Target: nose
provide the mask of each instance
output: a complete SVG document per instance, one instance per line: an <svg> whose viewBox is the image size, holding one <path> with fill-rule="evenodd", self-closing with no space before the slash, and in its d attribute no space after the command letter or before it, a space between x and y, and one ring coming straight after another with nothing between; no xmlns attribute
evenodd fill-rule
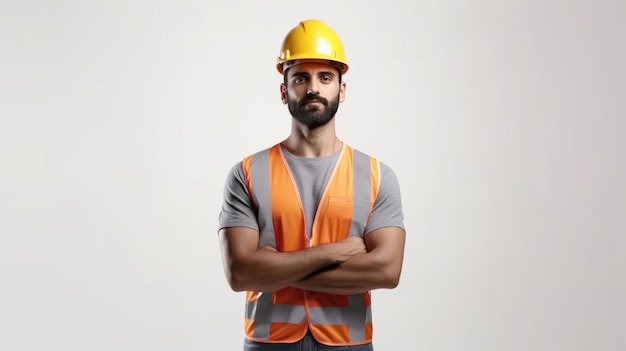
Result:
<svg viewBox="0 0 626 351"><path fill-rule="evenodd" d="M315 79L310 79L309 82L307 89L307 94L318 95L319 95L319 85L320 83Z"/></svg>

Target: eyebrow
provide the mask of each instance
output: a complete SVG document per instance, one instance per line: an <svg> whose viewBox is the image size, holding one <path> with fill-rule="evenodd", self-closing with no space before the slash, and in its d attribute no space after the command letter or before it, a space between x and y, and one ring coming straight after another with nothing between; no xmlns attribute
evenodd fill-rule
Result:
<svg viewBox="0 0 626 351"><path fill-rule="evenodd" d="M323 72L319 72L318 75L328 75L334 77L337 75L334 72L330 71L321 71Z"/></svg>
<svg viewBox="0 0 626 351"><path fill-rule="evenodd" d="M308 77L311 75L307 72L303 71L298 71L300 72L294 72L292 76L293 77Z"/></svg>
<svg viewBox="0 0 626 351"><path fill-rule="evenodd" d="M310 75L308 72L304 71L300 71L298 72L294 72L292 76L293 77L310 77ZM327 75L334 77L336 77L336 75L334 72L330 71L321 71L317 73L318 76Z"/></svg>

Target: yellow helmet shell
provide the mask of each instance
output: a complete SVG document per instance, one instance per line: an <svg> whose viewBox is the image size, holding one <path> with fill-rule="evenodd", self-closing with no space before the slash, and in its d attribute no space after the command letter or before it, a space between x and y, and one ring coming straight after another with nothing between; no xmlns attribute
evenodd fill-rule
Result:
<svg viewBox="0 0 626 351"><path fill-rule="evenodd" d="M282 75L288 66L305 61L330 61L330 64L336 65L342 74L345 74L349 68L342 43L336 32L322 21L318 20L306 20L301 22L288 33L284 39L282 45L280 55L277 60L277 70Z"/></svg>

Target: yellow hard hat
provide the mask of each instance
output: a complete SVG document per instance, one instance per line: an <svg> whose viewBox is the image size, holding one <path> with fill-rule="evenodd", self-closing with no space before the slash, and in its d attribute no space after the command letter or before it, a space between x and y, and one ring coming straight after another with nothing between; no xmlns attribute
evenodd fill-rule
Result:
<svg viewBox="0 0 626 351"><path fill-rule="evenodd" d="M345 54L343 46L337 33L323 22L319 20L306 20L301 22L288 33L282 44L280 55L277 60L277 69L282 75L289 66L299 62L311 60L324 60L336 65L342 74L346 73L349 67Z"/></svg>

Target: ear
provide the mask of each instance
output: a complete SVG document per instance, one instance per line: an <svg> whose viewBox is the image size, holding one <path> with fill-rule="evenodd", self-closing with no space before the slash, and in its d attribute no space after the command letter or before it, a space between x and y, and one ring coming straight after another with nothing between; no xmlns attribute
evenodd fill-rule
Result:
<svg viewBox="0 0 626 351"><path fill-rule="evenodd" d="M280 86L280 90L281 100L283 104L287 104L287 88L284 83L281 83Z"/></svg>
<svg viewBox="0 0 626 351"><path fill-rule="evenodd" d="M346 88L347 86L345 82L341 82L343 83L340 83L339 98L339 102L343 102L345 100Z"/></svg>

